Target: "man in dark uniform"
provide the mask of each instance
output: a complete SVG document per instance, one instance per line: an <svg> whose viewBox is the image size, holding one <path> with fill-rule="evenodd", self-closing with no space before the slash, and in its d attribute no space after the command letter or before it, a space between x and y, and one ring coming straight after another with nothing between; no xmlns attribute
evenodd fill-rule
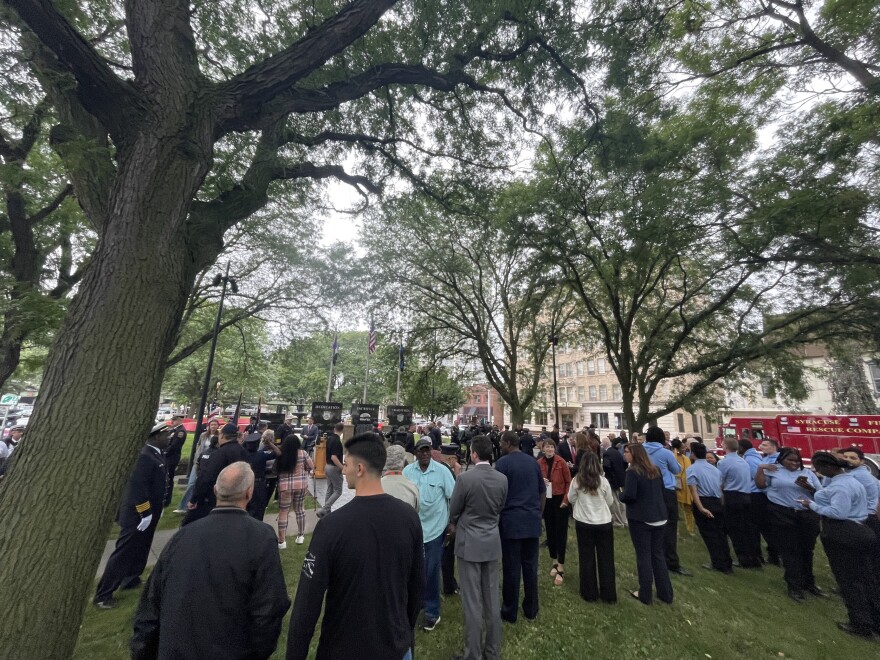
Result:
<svg viewBox="0 0 880 660"><path fill-rule="evenodd" d="M142 449L130 478L118 513L117 520L121 528L114 550L107 563L93 601L101 610L114 608L113 592L118 588L128 589L140 586L140 576L146 565L155 530L161 515L166 486L166 472L162 452L168 445L170 428L163 422L153 427L146 445Z"/></svg>
<svg viewBox="0 0 880 660"><path fill-rule="evenodd" d="M173 483L176 470L181 458L181 451L187 437L187 433L182 423L184 417L179 414L174 414L171 420L171 429L169 435L168 446L165 452L165 461L167 476L167 483L163 503L163 508L169 505L171 501L173 493Z"/></svg>
<svg viewBox="0 0 880 660"><path fill-rule="evenodd" d="M534 438L529 430L521 426L519 433L520 444L519 446L521 451L526 455L534 458L534 450L536 443Z"/></svg>
<svg viewBox="0 0 880 660"><path fill-rule="evenodd" d="M293 432L293 428L294 416L287 416L284 421L275 431L276 444L281 444L287 436Z"/></svg>
<svg viewBox="0 0 880 660"><path fill-rule="evenodd" d="M254 472L254 489L252 497L247 506L248 513L256 519L262 521L269 501L269 492L266 478L268 462L280 455L281 451L270 437L262 438L258 441L245 441L244 446L249 456L248 462Z"/></svg>
<svg viewBox="0 0 880 660"><path fill-rule="evenodd" d="M200 468L194 491L190 501L187 505L188 511L180 526L184 526L208 515L216 504L214 488L218 475L226 466L239 461L248 462L249 454L240 444L238 430L235 424L229 423L222 428L217 449L210 453Z"/></svg>

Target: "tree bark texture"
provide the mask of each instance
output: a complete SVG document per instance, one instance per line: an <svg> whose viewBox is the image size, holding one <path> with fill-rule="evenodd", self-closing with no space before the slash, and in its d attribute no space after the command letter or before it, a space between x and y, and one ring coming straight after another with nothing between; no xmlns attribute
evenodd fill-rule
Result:
<svg viewBox="0 0 880 660"><path fill-rule="evenodd" d="M186 220L191 200L210 166L212 121L196 112L174 112L166 105L167 116L142 128L126 147L110 199L107 223L93 259L49 357L38 404L21 447L14 455L0 488L0 600L5 604L7 623L0 630L0 649L17 648L19 657L69 658L73 653L86 600L119 498L154 413L166 361L194 278L208 255L188 237ZM76 432L83 419L99 412L102 427ZM188 138L185 142L166 139L173 131ZM180 124L190 122L185 132Z"/></svg>

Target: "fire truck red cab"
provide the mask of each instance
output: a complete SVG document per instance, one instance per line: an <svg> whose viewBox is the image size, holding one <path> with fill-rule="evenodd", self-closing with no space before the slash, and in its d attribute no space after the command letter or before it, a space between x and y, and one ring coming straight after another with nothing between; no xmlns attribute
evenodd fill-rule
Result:
<svg viewBox="0 0 880 660"><path fill-rule="evenodd" d="M781 445L798 448L807 463L814 452L854 446L858 447L865 453L869 469L880 479L880 416L870 415L858 415L854 416L838 415L823 416L786 413L772 418L750 417L735 417L720 426L716 444L721 450L723 438L731 437L750 440L756 448L764 438L776 439Z"/></svg>

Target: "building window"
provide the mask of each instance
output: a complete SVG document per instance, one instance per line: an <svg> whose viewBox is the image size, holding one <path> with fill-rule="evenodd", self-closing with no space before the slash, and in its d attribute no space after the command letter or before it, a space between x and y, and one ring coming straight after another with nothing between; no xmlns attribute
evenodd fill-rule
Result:
<svg viewBox="0 0 880 660"><path fill-rule="evenodd" d="M587 400L585 398L585 387L583 386L578 386L578 400L581 401Z"/></svg>
<svg viewBox="0 0 880 660"><path fill-rule="evenodd" d="M560 364L558 367L558 377L560 378L564 378L565 376L565 365Z"/></svg>
<svg viewBox="0 0 880 660"><path fill-rule="evenodd" d="M593 425L598 429L604 429L609 428L608 423L609 420L608 413L591 413L590 418Z"/></svg>
<svg viewBox="0 0 880 660"><path fill-rule="evenodd" d="M606 365L605 360L604 358L600 358L597 360L598 364L598 373L601 374L605 374L606 372Z"/></svg>
<svg viewBox="0 0 880 660"><path fill-rule="evenodd" d="M593 385L589 386L589 400L592 401L596 401L598 398L597 387Z"/></svg>
<svg viewBox="0 0 880 660"><path fill-rule="evenodd" d="M612 400L622 400L622 392L621 387L617 384L612 384Z"/></svg>
<svg viewBox="0 0 880 660"><path fill-rule="evenodd" d="M535 413L535 424L541 426L547 426L548 422L548 415L546 411L540 411Z"/></svg>
<svg viewBox="0 0 880 660"><path fill-rule="evenodd" d="M710 418L705 418L706 430L707 433L710 434L713 432L712 423Z"/></svg>
<svg viewBox="0 0 880 660"><path fill-rule="evenodd" d="M693 432L698 433L700 433L700 429L697 416L695 414L691 414L691 420L693 431Z"/></svg>
<svg viewBox="0 0 880 660"><path fill-rule="evenodd" d="M558 389L559 397L562 401L566 401L566 391L567 391L565 387L559 387Z"/></svg>
<svg viewBox="0 0 880 660"><path fill-rule="evenodd" d="M573 377L574 373L574 367L573 363L568 363L566 366L567 377Z"/></svg>
<svg viewBox="0 0 880 660"><path fill-rule="evenodd" d="M623 430L623 413L615 413L614 415L615 423L614 428L617 430Z"/></svg>
<svg viewBox="0 0 880 660"><path fill-rule="evenodd" d="M474 402L478 404L481 403L481 395L477 394L478 395L474 395L473 400L474 398Z"/></svg>
<svg viewBox="0 0 880 660"><path fill-rule="evenodd" d="M870 374L871 382L872 383L875 395L880 396L880 366L875 362L869 362L868 365Z"/></svg>
<svg viewBox="0 0 880 660"><path fill-rule="evenodd" d="M684 421L684 417L683 413L677 413L677 430L680 434L685 432Z"/></svg>
<svg viewBox="0 0 880 660"><path fill-rule="evenodd" d="M591 359L587 361L587 371L588 375L593 375L596 373L595 366L595 360Z"/></svg>
<svg viewBox="0 0 880 660"><path fill-rule="evenodd" d="M603 384L599 386L599 400L604 401L606 401L608 397L607 396L607 385Z"/></svg>
<svg viewBox="0 0 880 660"><path fill-rule="evenodd" d="M577 364L577 375L579 376L583 376L584 374L584 362L582 361L578 361Z"/></svg>

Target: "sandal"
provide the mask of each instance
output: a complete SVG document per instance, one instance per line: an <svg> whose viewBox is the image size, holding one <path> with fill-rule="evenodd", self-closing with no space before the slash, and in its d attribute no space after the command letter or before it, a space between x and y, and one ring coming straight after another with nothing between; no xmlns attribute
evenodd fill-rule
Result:
<svg viewBox="0 0 880 660"><path fill-rule="evenodd" d="M558 572L558 563L554 562L553 566L550 571L550 576L555 578Z"/></svg>
<svg viewBox="0 0 880 660"><path fill-rule="evenodd" d="M556 574L554 582L555 586L562 586L564 579L564 571L560 570Z"/></svg>

